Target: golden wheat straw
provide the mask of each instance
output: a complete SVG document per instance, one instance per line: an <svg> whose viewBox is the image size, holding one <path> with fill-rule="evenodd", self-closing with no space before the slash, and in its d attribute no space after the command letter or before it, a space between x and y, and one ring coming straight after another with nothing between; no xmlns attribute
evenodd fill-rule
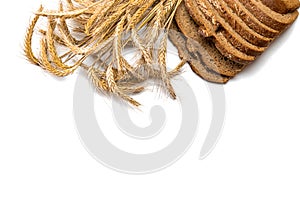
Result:
<svg viewBox="0 0 300 200"><path fill-rule="evenodd" d="M28 60L34 64L40 65L44 69L53 74L60 77L66 76L71 74L80 66L85 69L94 87L99 91L115 95L135 106L141 105L129 95L139 93L145 90L145 86L149 84L148 80L152 79L156 82L162 81L165 88L173 99L176 97L174 90L171 84L170 79L180 73L182 68L186 61L182 60L175 68L168 72L166 64L167 48L167 35L177 7L182 0L98 0L66 0L59 3L59 7L57 11L53 10L45 11L42 7L35 13L36 15L29 26L27 30L25 39L24 52ZM40 42L40 55L38 58L34 56L31 45L34 29L40 16L48 18L48 23L47 30L39 30L42 35ZM138 50L139 59L131 66L121 53L130 44ZM62 56L58 54L60 46L68 49ZM162 37L157 50L154 46L160 36ZM82 64L88 57L92 64ZM166 29L162 35L161 31L164 27ZM70 67L68 63L74 63Z"/></svg>

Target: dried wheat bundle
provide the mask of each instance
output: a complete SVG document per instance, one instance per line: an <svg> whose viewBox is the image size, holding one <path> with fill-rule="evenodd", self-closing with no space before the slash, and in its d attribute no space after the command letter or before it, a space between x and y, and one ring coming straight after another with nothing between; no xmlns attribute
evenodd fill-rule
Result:
<svg viewBox="0 0 300 200"><path fill-rule="evenodd" d="M129 95L143 91L146 82L150 79L162 82L163 87L166 89L172 98L177 98L170 82L170 78L178 74L185 61L183 61L171 71L167 71L166 62L167 40L168 31L177 7L182 1L180 0L67 0L60 2L57 10L45 10L42 6L35 12L35 16L28 28L25 39L24 52L28 60L32 63L59 77L63 77L71 74L80 67L86 70L94 86L100 91L118 96L135 106L141 105ZM125 58L122 52L126 48L136 48L136 59L133 63L129 63ZM35 30L38 30L40 37L39 55L34 55L32 48L32 42ZM37 26L38 18L43 18L47 19L47 27L43 29Z"/></svg>

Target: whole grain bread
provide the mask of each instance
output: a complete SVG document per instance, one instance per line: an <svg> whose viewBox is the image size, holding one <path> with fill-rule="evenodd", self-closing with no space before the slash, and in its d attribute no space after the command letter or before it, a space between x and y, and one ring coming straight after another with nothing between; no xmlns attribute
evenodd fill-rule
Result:
<svg viewBox="0 0 300 200"><path fill-rule="evenodd" d="M179 27L173 25L177 31L178 28L183 34L177 32L170 37L171 40L178 49L180 57L187 60L193 71L206 80L219 83L226 82L233 77L258 56L265 51L272 41L282 33L290 24L294 22L298 15L298 11L294 9L299 7L295 0L289 2L285 0L281 0L285 7L289 12L283 14L276 10L276 5L270 6L266 0L239 0L235 1L229 0L184 0L184 4L179 5L175 14L175 20ZM274 1L279 2L279 0Z"/></svg>
<svg viewBox="0 0 300 200"><path fill-rule="evenodd" d="M242 19L238 17L226 3L226 2L218 0L208 0L209 3L214 6L215 10L217 10L219 15L224 19L224 21L228 23L233 29L236 32L240 35L251 44L261 47L265 47L269 45L273 38L269 38L261 35L250 28ZM220 21L221 25L223 24Z"/></svg>
<svg viewBox="0 0 300 200"><path fill-rule="evenodd" d="M171 28L169 32L169 38L174 45L175 45L178 50L179 57L184 60L186 60L189 64L192 70L199 76L205 80L210 82L217 83L223 83L221 84L227 83L230 78L231 77L221 75L212 71L211 71L205 67L201 60L194 57L189 53L186 47L186 38L179 32L178 28L175 24L175 22L173 22Z"/></svg>
<svg viewBox="0 0 300 200"><path fill-rule="evenodd" d="M283 14L286 14L294 11L300 7L300 1L298 0L261 0L261 2L276 12Z"/></svg>
<svg viewBox="0 0 300 200"><path fill-rule="evenodd" d="M220 16L218 12L213 5L214 2L211 0L189 0L192 1L199 5L196 7L201 10L205 15L207 20L208 18L214 26L215 27L217 27L215 31L218 31L223 32L224 35L231 44L239 50L244 53L248 55L255 56L259 55L263 52L265 51L265 47L259 47L250 43L246 40L245 41L244 36L242 36L237 32L240 30L235 29L232 27L230 25L225 19ZM193 7L193 9L189 9L189 13L195 12Z"/></svg>
<svg viewBox="0 0 300 200"><path fill-rule="evenodd" d="M239 0L255 17L260 21L270 27L274 29L279 31L283 31L287 26L293 23L296 19L298 15L298 11L293 11L295 12L285 14L283 15L274 11L260 1L256 0Z"/></svg>
<svg viewBox="0 0 300 200"><path fill-rule="evenodd" d="M261 35L270 38L274 38L278 36L279 35L279 31L272 28L266 25L260 21L247 9L245 7L242 3L237 0L222 0L227 3L227 5L231 8L235 15L236 15L242 20L252 29Z"/></svg>
<svg viewBox="0 0 300 200"><path fill-rule="evenodd" d="M185 36L187 38L186 43L187 49L192 53L200 55L203 63L210 69L217 73L228 76L234 76L243 69L244 65L239 63L237 63L225 58L216 48L211 40L202 36L198 32L198 27L192 19L183 3L178 6L175 16L175 20L180 30Z"/></svg>
<svg viewBox="0 0 300 200"><path fill-rule="evenodd" d="M199 25L200 29L200 32L207 37L213 37L214 39L215 45L217 48L221 53L223 55L233 61L241 63L247 63L251 62L255 60L255 56L246 54L235 47L241 48L241 45L237 44L234 47L232 43L236 43L235 42L233 37L230 41L227 40L231 37L229 33L221 29L216 29L216 28L212 22L215 20L208 20L207 17L209 13L204 14L205 10L204 6L205 8L205 3L204 5L200 5L194 0L185 0L185 5L189 13L195 22ZM215 25L219 25L216 23L215 21ZM213 15L212 18L213 19Z"/></svg>

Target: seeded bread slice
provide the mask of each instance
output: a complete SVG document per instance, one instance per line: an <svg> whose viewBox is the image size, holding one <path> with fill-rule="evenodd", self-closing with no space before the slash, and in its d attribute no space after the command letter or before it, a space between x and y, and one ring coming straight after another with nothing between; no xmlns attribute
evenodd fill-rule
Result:
<svg viewBox="0 0 300 200"><path fill-rule="evenodd" d="M199 76L205 80L210 82L217 83L223 83L221 84L227 83L230 78L231 77L224 76L213 72L207 69L201 61L202 60L192 57L192 56L188 51L186 47L186 40L182 33L178 32L179 31L175 24L175 22L174 21L169 32L169 38L174 45L175 45L178 50L179 57L182 59L187 60L192 70Z"/></svg>
<svg viewBox="0 0 300 200"><path fill-rule="evenodd" d="M242 3L237 0L222 0L227 3L227 4L238 17L242 20L252 29L261 35L270 38L274 38L278 36L279 35L279 31L271 28L260 21L247 9L245 7Z"/></svg>
<svg viewBox="0 0 300 200"><path fill-rule="evenodd" d="M200 27L200 32L206 36L207 37L211 36L215 39L214 41L217 48L221 53L223 55L233 61L246 64L255 60L255 56L249 55L240 51L231 44L224 35L225 32L221 30L217 31L216 30L210 20L206 19L206 16L199 7L199 5L193 0L185 0L185 5L189 13L193 19ZM204 31L202 27L206 28L205 29Z"/></svg>
<svg viewBox="0 0 300 200"><path fill-rule="evenodd" d="M208 2L214 6L215 10L217 10L219 15L240 35L251 44L261 47L267 47L270 43L272 40L272 38L268 38L261 35L256 32L249 27L248 26L242 19L238 17L226 3L226 2L218 0L208 0Z"/></svg>
<svg viewBox="0 0 300 200"><path fill-rule="evenodd" d="M281 31L282 31L295 21L298 15L298 11L295 11L291 13L288 13L283 15L272 10L267 6L262 3L261 1L255 0L239 0L258 20L270 27L276 30Z"/></svg>
<svg viewBox="0 0 300 200"><path fill-rule="evenodd" d="M180 30L187 38L186 46L188 50L192 53L196 54L200 54L203 62L210 69L217 73L228 76L234 76L243 69L244 65L237 63L225 58L216 48L213 43L210 39L205 38L198 33L198 27L192 19L189 14L183 2L178 7L175 15L175 19L178 26Z"/></svg>
<svg viewBox="0 0 300 200"><path fill-rule="evenodd" d="M216 31L220 30L231 44L239 50L244 53L248 55L256 56L261 54L261 53L265 51L266 47L259 47L250 43L237 33L237 31L231 27L225 19L221 17L210 1L211 0L190 0L196 2L197 6L198 9L202 9L200 10L205 14L207 19L211 21L212 24L216 27L218 28L214 31ZM194 12L193 9L188 11L193 12Z"/></svg>
<svg viewBox="0 0 300 200"><path fill-rule="evenodd" d="M300 7L300 1L298 0L261 0L261 2L270 8L274 11L282 14L286 14L292 12L293 12L298 8Z"/></svg>

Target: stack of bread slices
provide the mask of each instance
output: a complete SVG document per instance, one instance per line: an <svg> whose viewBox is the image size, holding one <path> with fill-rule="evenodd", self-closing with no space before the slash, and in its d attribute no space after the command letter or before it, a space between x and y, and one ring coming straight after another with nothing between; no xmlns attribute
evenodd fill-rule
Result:
<svg viewBox="0 0 300 200"><path fill-rule="evenodd" d="M266 50L270 43L295 21L298 15L299 0L185 0L178 7L169 37L172 42L177 48L180 57L189 63L193 71L207 81L218 83L225 83L239 72L246 66L253 61Z"/></svg>

